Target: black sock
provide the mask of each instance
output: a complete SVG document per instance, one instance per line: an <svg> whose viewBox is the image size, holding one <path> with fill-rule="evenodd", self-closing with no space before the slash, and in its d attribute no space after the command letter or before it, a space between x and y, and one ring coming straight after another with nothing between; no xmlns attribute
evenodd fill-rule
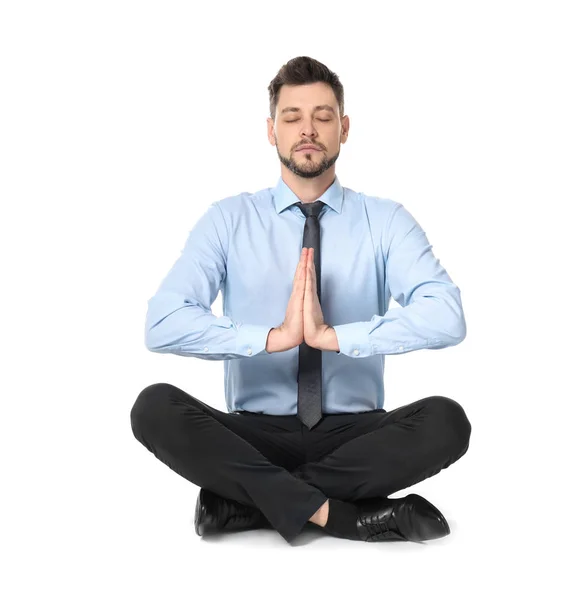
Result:
<svg viewBox="0 0 582 600"><path fill-rule="evenodd" d="M323 529L332 535L338 537L357 540L361 539L357 532L357 516L359 511L355 504L332 498L329 498L329 510L327 522Z"/></svg>

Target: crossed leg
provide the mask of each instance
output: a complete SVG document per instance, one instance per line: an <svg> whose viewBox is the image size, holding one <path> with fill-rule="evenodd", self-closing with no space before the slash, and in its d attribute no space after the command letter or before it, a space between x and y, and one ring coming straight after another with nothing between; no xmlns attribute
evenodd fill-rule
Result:
<svg viewBox="0 0 582 600"><path fill-rule="evenodd" d="M471 433L471 425L462 406L458 402L443 396L431 396L385 413L376 413L374 420L370 422L369 431L344 443L319 460L308 462L295 469L293 474L322 491L326 496L346 501L354 501L366 498L388 496L434 475L458 460L467 452Z"/></svg>

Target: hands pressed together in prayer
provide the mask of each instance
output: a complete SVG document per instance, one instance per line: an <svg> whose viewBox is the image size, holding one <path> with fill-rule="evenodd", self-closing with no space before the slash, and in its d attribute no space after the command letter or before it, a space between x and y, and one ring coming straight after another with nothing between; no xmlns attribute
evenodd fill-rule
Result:
<svg viewBox="0 0 582 600"><path fill-rule="evenodd" d="M313 248L303 248L297 267L293 284L293 290L288 304L284 322L278 327L270 331L267 340L267 352L274 352L287 350L299 345L304 341L309 346L320 350L339 351L339 345L334 328L325 323L317 292L317 287Z"/></svg>

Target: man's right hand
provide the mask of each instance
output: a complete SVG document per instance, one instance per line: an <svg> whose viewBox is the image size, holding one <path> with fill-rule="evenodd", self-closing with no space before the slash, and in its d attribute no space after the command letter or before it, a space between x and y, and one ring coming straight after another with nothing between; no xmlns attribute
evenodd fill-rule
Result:
<svg viewBox="0 0 582 600"><path fill-rule="evenodd" d="M306 281L307 248L303 248L299 262L296 269L291 296L287 308L284 322L278 327L270 329L267 339L266 351L269 353L285 351L293 348L299 345L304 341L303 322L303 310Z"/></svg>

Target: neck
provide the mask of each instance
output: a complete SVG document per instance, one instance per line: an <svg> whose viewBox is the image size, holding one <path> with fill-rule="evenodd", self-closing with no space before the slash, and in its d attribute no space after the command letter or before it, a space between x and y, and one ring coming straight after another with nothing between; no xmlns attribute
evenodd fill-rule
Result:
<svg viewBox="0 0 582 600"><path fill-rule="evenodd" d="M282 166L281 176L284 182L295 194L303 203L312 203L322 196L325 191L332 185L335 179L335 168L331 167L318 177L314 178L304 178L299 176Z"/></svg>

